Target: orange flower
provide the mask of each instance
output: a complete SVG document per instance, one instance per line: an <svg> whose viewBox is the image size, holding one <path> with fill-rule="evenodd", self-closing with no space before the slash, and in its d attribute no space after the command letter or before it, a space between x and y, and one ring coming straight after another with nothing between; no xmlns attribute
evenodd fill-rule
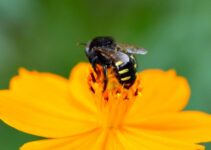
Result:
<svg viewBox="0 0 211 150"><path fill-rule="evenodd" d="M23 69L20 70L20 75L14 77L11 81L9 90L0 90L0 116L3 121L9 125L21 131L31 134L45 137L46 139L27 143L21 147L21 150L71 150L75 149L86 150L88 149L93 150L124 150L131 150L135 149L146 150L202 150L204 147L196 143L207 142L211 140L211 115L197 111L182 111L188 101L190 94L190 88L185 78L177 76L175 72L172 70L166 72L161 70L147 70L138 74L135 84L128 90L123 88L110 73L109 76L109 81L106 92L102 92L103 86L102 79L96 77L88 63L81 63L73 69L69 80L63 78L49 73L30 72Z"/></svg>

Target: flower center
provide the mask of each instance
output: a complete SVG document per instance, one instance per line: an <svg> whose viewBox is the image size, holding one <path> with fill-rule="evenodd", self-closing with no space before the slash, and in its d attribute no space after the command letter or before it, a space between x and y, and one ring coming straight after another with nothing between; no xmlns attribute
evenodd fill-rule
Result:
<svg viewBox="0 0 211 150"><path fill-rule="evenodd" d="M92 70L94 69L90 69L90 73L88 79L88 83L90 88L90 92L93 94L94 100L98 109L98 117L99 122L102 126L102 127L111 129L116 128L120 128L124 117L136 99L141 96L141 94L140 77L138 76L136 80L132 86L128 89L123 87L125 86L121 84L120 84L117 79L112 69L108 69L107 78L108 76L108 82L105 90L104 91L105 78L102 72L103 72L101 67L99 70L99 74L98 75Z"/></svg>

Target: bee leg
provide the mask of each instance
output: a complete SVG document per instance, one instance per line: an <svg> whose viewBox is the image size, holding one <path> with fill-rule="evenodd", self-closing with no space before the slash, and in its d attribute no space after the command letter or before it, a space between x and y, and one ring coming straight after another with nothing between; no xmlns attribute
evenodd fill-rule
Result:
<svg viewBox="0 0 211 150"><path fill-rule="evenodd" d="M96 55L91 61L92 66L96 74L99 75L99 71L98 71L96 66L98 61L98 57Z"/></svg>
<svg viewBox="0 0 211 150"><path fill-rule="evenodd" d="M105 64L103 67L104 81L103 93L106 89L108 81L107 72L107 66Z"/></svg>

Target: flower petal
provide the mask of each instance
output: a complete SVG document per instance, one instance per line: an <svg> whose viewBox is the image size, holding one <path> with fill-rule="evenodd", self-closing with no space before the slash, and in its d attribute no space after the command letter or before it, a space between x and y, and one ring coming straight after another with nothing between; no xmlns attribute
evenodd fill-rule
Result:
<svg viewBox="0 0 211 150"><path fill-rule="evenodd" d="M182 109L186 106L190 96L190 89L187 80L184 78L176 75L175 71L171 70L170 70L166 72L161 70L157 70L153 69L155 70L146 70L140 73L141 79L142 77L141 84L143 88L141 98L136 100L132 108L131 107L130 117L136 115L142 115L144 116L149 115L166 112L174 112L182 110Z"/></svg>
<svg viewBox="0 0 211 150"><path fill-rule="evenodd" d="M151 116L146 118L138 119L129 125L137 128L141 128L148 132L161 136L167 137L178 140L188 142L197 143L206 142L210 142L211 140L211 115L209 115L205 113L194 111L184 111L186 112L172 113L171 113L160 115Z"/></svg>
<svg viewBox="0 0 211 150"><path fill-rule="evenodd" d="M13 127L22 131L32 134L40 136L53 138L56 137L61 137L74 135L89 131L96 127L96 119L94 115L93 116L94 112L90 110L88 111L75 106L77 99L73 98L69 92L68 81L58 76L46 73L31 72L21 69L20 71L20 75L13 78L10 85L10 90L0 90L0 111L1 119L8 124Z"/></svg>
<svg viewBox="0 0 211 150"><path fill-rule="evenodd" d="M187 143L182 141L178 141L173 139L167 138L165 138L161 136L157 136L146 132L137 128L125 128L121 131L117 132L117 136L121 142L125 150L126 149L135 149L154 150L204 150L204 147L202 146L190 143Z"/></svg>
<svg viewBox="0 0 211 150"><path fill-rule="evenodd" d="M88 79L90 71L91 65L88 63L80 63L74 67L71 73L69 82L69 86L70 92L73 97L74 98L81 102L76 104L78 107L82 107L82 108L94 111L96 114L97 112L97 108L94 99L94 97L89 87L88 83Z"/></svg>
<svg viewBox="0 0 211 150"><path fill-rule="evenodd" d="M118 131L114 130L111 130L109 133L109 135L106 142L105 147L104 149L107 150L124 150L124 148L122 144L120 143L123 141L119 141L121 140L117 137L117 133L115 133L120 131L116 130Z"/></svg>
<svg viewBox="0 0 211 150"><path fill-rule="evenodd" d="M50 139L35 141L24 144L21 148L21 150L72 150L76 149L85 150L91 149L89 150L98 150L103 149L102 145L96 147L96 142L102 142L97 138L102 138L102 137L104 134L98 130L94 130L94 131L84 134L76 136L69 137L56 139Z"/></svg>

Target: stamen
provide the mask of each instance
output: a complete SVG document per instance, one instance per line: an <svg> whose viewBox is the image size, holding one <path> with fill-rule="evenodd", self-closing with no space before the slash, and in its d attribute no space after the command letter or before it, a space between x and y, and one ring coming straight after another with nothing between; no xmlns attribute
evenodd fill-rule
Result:
<svg viewBox="0 0 211 150"><path fill-rule="evenodd" d="M127 96L123 99L128 100L129 100L128 96Z"/></svg>
<svg viewBox="0 0 211 150"><path fill-rule="evenodd" d="M93 82L96 82L96 80L93 73L90 74Z"/></svg>
<svg viewBox="0 0 211 150"><path fill-rule="evenodd" d="M92 86L90 86L90 90L94 93L95 93L95 91Z"/></svg>
<svg viewBox="0 0 211 150"><path fill-rule="evenodd" d="M134 94L134 96L137 96L138 94L138 90L137 88Z"/></svg>
<svg viewBox="0 0 211 150"><path fill-rule="evenodd" d="M104 92L103 95L104 100L108 101L108 92Z"/></svg>
<svg viewBox="0 0 211 150"><path fill-rule="evenodd" d="M124 85L120 84L114 73L112 69L108 69L107 72L108 81L107 86L105 90L103 90L104 84L104 76L102 75L97 75L91 68L90 73L90 75L88 79L88 83L91 91L93 95L93 99L98 109L99 118L100 124L104 125L106 129L107 128L115 128L119 126L121 126L122 121L123 121L126 114L129 110L133 104L135 100L139 97L142 89L140 87L140 77L137 76L136 80L133 85L128 88L125 88ZM103 71L99 69L101 72Z"/></svg>

